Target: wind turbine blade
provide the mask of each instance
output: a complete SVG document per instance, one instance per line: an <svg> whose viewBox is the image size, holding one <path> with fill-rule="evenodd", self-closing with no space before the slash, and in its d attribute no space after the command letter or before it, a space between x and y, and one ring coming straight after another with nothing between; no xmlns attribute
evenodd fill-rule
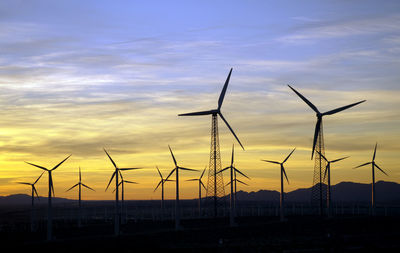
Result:
<svg viewBox="0 0 400 253"><path fill-rule="evenodd" d="M389 175L384 171L375 163L373 164L383 173L387 176Z"/></svg>
<svg viewBox="0 0 400 253"><path fill-rule="evenodd" d="M366 163L365 163L353 168L354 169L368 165L372 163L373 162L368 162Z"/></svg>
<svg viewBox="0 0 400 253"><path fill-rule="evenodd" d="M234 167L234 170L240 174L248 179L251 179L249 177Z"/></svg>
<svg viewBox="0 0 400 253"><path fill-rule="evenodd" d="M282 165L282 170L285 177L289 185L289 181L285 170L283 164Z"/></svg>
<svg viewBox="0 0 400 253"><path fill-rule="evenodd" d="M377 142L374 149L374 152L372 161L374 161L376 156Z"/></svg>
<svg viewBox="0 0 400 253"><path fill-rule="evenodd" d="M153 192L155 192L161 184L162 182L162 181L161 179L155 188Z"/></svg>
<svg viewBox="0 0 400 253"><path fill-rule="evenodd" d="M169 180L168 179L173 173L176 169L175 167L169 174L165 180Z"/></svg>
<svg viewBox="0 0 400 253"><path fill-rule="evenodd" d="M206 191L207 189L201 180L200 179L200 183L204 188Z"/></svg>
<svg viewBox="0 0 400 253"><path fill-rule="evenodd" d="M31 163L28 162L24 162L31 165L37 167L46 171L48 171L48 169L44 167Z"/></svg>
<svg viewBox="0 0 400 253"><path fill-rule="evenodd" d="M188 181L198 181L200 179L187 179L189 180L185 180Z"/></svg>
<svg viewBox="0 0 400 253"><path fill-rule="evenodd" d="M317 150L315 151L327 162L328 162L327 158L321 153Z"/></svg>
<svg viewBox="0 0 400 253"><path fill-rule="evenodd" d="M327 174L329 163L328 161L328 164L325 169L324 176L323 180L325 180Z"/></svg>
<svg viewBox="0 0 400 253"><path fill-rule="evenodd" d="M314 105L306 98L301 94L298 92L293 88L289 85L288 85L292 90L293 91L307 104L318 114L320 113L318 109L317 109L315 105Z"/></svg>
<svg viewBox="0 0 400 253"><path fill-rule="evenodd" d="M206 166L202 173L199 179L201 180L206 170Z"/></svg>
<svg viewBox="0 0 400 253"><path fill-rule="evenodd" d="M42 176L45 172L44 170L41 174L36 180L33 184L33 185L37 183L38 181Z"/></svg>
<svg viewBox="0 0 400 253"><path fill-rule="evenodd" d="M262 161L276 164L281 164L279 162L267 160L260 160Z"/></svg>
<svg viewBox="0 0 400 253"><path fill-rule="evenodd" d="M311 161L313 159L313 155L315 150L316 143L319 135L320 127L322 119L323 118L319 117L318 118L315 129L314 137L313 141L313 145L311 157Z"/></svg>
<svg viewBox="0 0 400 253"><path fill-rule="evenodd" d="M343 158L336 159L330 162L331 163L337 162L345 159L349 157L348 155L347 157L343 157Z"/></svg>
<svg viewBox="0 0 400 253"><path fill-rule="evenodd" d="M212 110L208 110L206 111L192 112L190 113L178 114L178 116L193 116L208 115L212 114L216 111Z"/></svg>
<svg viewBox="0 0 400 253"><path fill-rule="evenodd" d="M53 195L55 197L54 189L52 177L51 173L49 171L50 175L50 178L49 176L50 182L50 184Z"/></svg>
<svg viewBox="0 0 400 253"><path fill-rule="evenodd" d="M248 184L242 181L237 179L236 181L247 186L248 186Z"/></svg>
<svg viewBox="0 0 400 253"><path fill-rule="evenodd" d="M88 186L82 183L82 186L86 187L86 188L91 190L94 191L95 191L95 190Z"/></svg>
<svg viewBox="0 0 400 253"><path fill-rule="evenodd" d="M232 146L232 153L231 162L231 166L233 166L234 160L234 143Z"/></svg>
<svg viewBox="0 0 400 253"><path fill-rule="evenodd" d="M105 152L111 161L115 168L117 168L117 166L111 157L105 149L104 150Z"/></svg>
<svg viewBox="0 0 400 253"><path fill-rule="evenodd" d="M168 182L166 181L170 182L174 182L176 180L171 180L167 179L169 180L165 179L164 178L164 182Z"/></svg>
<svg viewBox="0 0 400 253"><path fill-rule="evenodd" d="M135 184L139 184L137 182L125 180L124 182L126 183Z"/></svg>
<svg viewBox="0 0 400 253"><path fill-rule="evenodd" d="M34 192L36 195L38 199L40 199L36 189L34 185L32 185Z"/></svg>
<svg viewBox="0 0 400 253"><path fill-rule="evenodd" d="M31 183L23 182L17 182L15 183L27 185L33 186L32 185Z"/></svg>
<svg viewBox="0 0 400 253"><path fill-rule="evenodd" d="M231 74L232 72L232 68L231 68L224 85L219 98L218 103L218 109L219 111L221 107L223 102L226 91L229 83Z"/></svg>
<svg viewBox="0 0 400 253"><path fill-rule="evenodd" d="M122 173L118 168L118 172L121 178L121 181L123 181L123 177Z"/></svg>
<svg viewBox="0 0 400 253"><path fill-rule="evenodd" d="M218 113L221 118L225 123L232 133L244 151L244 148L239 139L236 135L232 128L231 128L229 124L223 116L221 112L218 112Z"/></svg>
<svg viewBox="0 0 400 253"><path fill-rule="evenodd" d="M226 186L230 184L231 182L231 181L227 183Z"/></svg>
<svg viewBox="0 0 400 253"><path fill-rule="evenodd" d="M221 173L226 170L231 168L231 166L227 167L217 172L216 174Z"/></svg>
<svg viewBox="0 0 400 253"><path fill-rule="evenodd" d="M67 192L71 190L75 187L79 185L79 183L76 184L67 190L65 191Z"/></svg>
<svg viewBox="0 0 400 253"><path fill-rule="evenodd" d="M168 145L170 152L174 162L175 166L177 167L177 163L172 151L169 145Z"/></svg>
<svg viewBox="0 0 400 253"><path fill-rule="evenodd" d="M162 180L163 180L163 177L157 165L156 168Z"/></svg>
<svg viewBox="0 0 400 253"><path fill-rule="evenodd" d="M348 105L328 111L329 112L322 113L322 115L331 115L341 111L345 110L361 103L365 102L367 100L364 100Z"/></svg>
<svg viewBox="0 0 400 253"><path fill-rule="evenodd" d="M106 192L113 179L116 173L115 171L112 175L112 176L105 190Z"/></svg>
<svg viewBox="0 0 400 253"><path fill-rule="evenodd" d="M296 149L295 147L292 151L286 158L282 163L282 164L286 162L295 150Z"/></svg>
<svg viewBox="0 0 400 253"><path fill-rule="evenodd" d="M119 168L118 170L123 171L132 170L143 169L141 168Z"/></svg>
<svg viewBox="0 0 400 253"><path fill-rule="evenodd" d="M57 168L68 159L71 155L70 155L67 157L58 164L53 168L50 170L52 171L56 169Z"/></svg>
<svg viewBox="0 0 400 253"><path fill-rule="evenodd" d="M79 182L81 182L81 169L79 165Z"/></svg>
<svg viewBox="0 0 400 253"><path fill-rule="evenodd" d="M180 169L188 171L198 171L200 170L186 168L182 167L177 167Z"/></svg>

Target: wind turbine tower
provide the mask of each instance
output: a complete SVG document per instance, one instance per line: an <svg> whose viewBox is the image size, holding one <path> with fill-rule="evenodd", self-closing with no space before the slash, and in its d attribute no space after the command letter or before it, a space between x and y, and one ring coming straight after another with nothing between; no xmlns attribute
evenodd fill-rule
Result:
<svg viewBox="0 0 400 253"><path fill-rule="evenodd" d="M48 169L42 166L27 162L26 163L41 169L48 172L48 211L47 230L47 239L48 241L52 240L52 196L54 196L54 188L52 176L52 172L56 169L70 157L72 155L70 155L67 157L62 161L54 167L52 169Z"/></svg>
<svg viewBox="0 0 400 253"><path fill-rule="evenodd" d="M218 125L218 115L223 120L242 148L244 150L243 146L231 127L224 117L221 112L221 108L224 98L229 82L232 71L232 68L231 68L222 90L218 102L218 108L212 110L195 112L191 113L180 114L177 116L197 116L210 115L212 116L211 129L211 143L209 164L209 168L207 188L207 197L213 197L214 206L213 204L215 218L218 214L218 199L225 195L223 179L222 173L218 173L221 169L221 159L219 142Z"/></svg>
<svg viewBox="0 0 400 253"><path fill-rule="evenodd" d="M364 100L348 105L331 110L323 113L318 110L317 107L301 94L289 85L288 85L290 89L294 92L316 113L317 121L314 134L312 151L311 155L311 159L315 158L314 167L314 171L312 193L312 201L319 203L319 212L321 216L323 215L324 205L326 203L327 195L327 190L326 183L324 179L322 174L325 169L328 163L322 158L320 154L325 155L325 150L323 132L323 126L322 122L323 116L332 115L357 105L366 101Z"/></svg>
<svg viewBox="0 0 400 253"><path fill-rule="evenodd" d="M81 173L81 169L79 166L79 182L67 190L67 192L71 190L77 186L78 186L78 227L81 227L81 194L82 186L90 190L95 191L95 190L84 184L83 185L81 178L82 180Z"/></svg>

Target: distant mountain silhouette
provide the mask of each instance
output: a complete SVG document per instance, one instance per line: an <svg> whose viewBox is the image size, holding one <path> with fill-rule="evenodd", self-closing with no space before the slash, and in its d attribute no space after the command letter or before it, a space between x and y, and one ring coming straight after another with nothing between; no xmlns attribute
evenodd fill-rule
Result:
<svg viewBox="0 0 400 253"><path fill-rule="evenodd" d="M350 182L342 182L331 187L332 202L371 202L371 184L367 184ZM376 190L376 199L378 203L400 203L400 183L380 181L375 184ZM278 191L262 190L255 192L247 192L241 191L237 192L237 199L244 201L260 201L275 202L279 201L279 197L280 195ZM312 187L308 188L304 188L285 193L285 198L287 202L310 202L311 198L311 191ZM229 195L226 196L228 199Z"/></svg>
<svg viewBox="0 0 400 253"><path fill-rule="evenodd" d="M0 196L0 206L11 205L31 205L31 196L26 194L13 194L15 195L4 196ZM54 204L70 202L74 200L63 198L52 197L52 201ZM39 197L39 199L35 197L35 204L47 204L47 197Z"/></svg>
<svg viewBox="0 0 400 253"><path fill-rule="evenodd" d="M332 202L352 202L356 203L369 202L371 201L371 184L367 184L350 182L342 182L333 186L332 187ZM380 181L376 183L376 195L377 203L387 203L400 204L400 183ZM260 190L256 192L249 192L241 191L237 192L237 197L238 201L252 201L257 202L261 201L266 202L279 202L279 191L264 190ZM13 205L31 205L31 196L24 194L14 194L16 195L0 196L0 206ZM292 191L285 194L285 198L287 202L301 202L306 203L311 201L311 187L309 188L303 188ZM76 202L76 200L52 197L53 204L67 203ZM47 205L47 197L40 197L40 202L35 199L35 203L41 205ZM109 202L114 200L109 200L107 201L89 201L92 202ZM229 194L224 197L229 199Z"/></svg>

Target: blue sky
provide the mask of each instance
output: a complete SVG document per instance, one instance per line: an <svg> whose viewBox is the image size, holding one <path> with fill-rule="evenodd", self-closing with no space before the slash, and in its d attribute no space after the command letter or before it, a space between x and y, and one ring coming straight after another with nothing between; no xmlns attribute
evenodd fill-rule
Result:
<svg viewBox="0 0 400 253"><path fill-rule="evenodd" d="M210 118L178 118L176 114L216 107L218 96L229 69L234 69L222 111L246 147L246 152L241 153L243 164L256 179L249 190L279 187L274 168L266 170L259 160L268 158L278 160L296 146L297 168L292 173L292 188L307 187L312 183L313 164L309 159L315 115L286 85L290 83L324 111L365 99L366 103L327 119L324 123L327 149L335 156L351 155L354 160L344 161L344 168L338 180L369 182L369 172L347 170L369 157L375 141L379 141L381 153L393 181L400 181L399 165L397 161L400 136L399 126L400 12L400 1L124 1L14 1L2 0L0 5L0 140L3 181L11 183L20 179L35 177L35 171L25 165L24 160L55 162L70 153L74 153L70 168L82 165L98 173L90 180L107 180L109 168L101 149L107 147L128 164L132 159L151 167L156 161L167 169L171 162L166 148L168 143L173 145L190 166L202 168L208 163ZM228 157L233 138L224 125L220 124L221 148L224 157ZM144 185L143 192L152 187L150 180L154 175L143 171L142 175L149 183ZM6 194L16 189L3 185L0 190ZM70 184L67 176L61 183Z"/></svg>

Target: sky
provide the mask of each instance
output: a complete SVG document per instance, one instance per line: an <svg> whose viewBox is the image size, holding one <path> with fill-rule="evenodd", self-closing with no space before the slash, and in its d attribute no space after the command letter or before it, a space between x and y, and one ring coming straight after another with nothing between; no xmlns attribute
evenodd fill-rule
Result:
<svg viewBox="0 0 400 253"><path fill-rule="evenodd" d="M201 170L209 163L211 117L177 117L179 113L215 109L221 89L231 67L233 71L221 111L245 146L245 152L241 149L223 122L219 120L219 131L222 166L229 166L232 144L236 145L235 166L251 178L239 190L256 191L261 189L280 190L279 167L259 160L264 159L281 161L296 147L295 151L285 166L291 184L285 184L285 192L312 186L314 163L310 158L316 117L314 112L288 88L289 84L303 94L323 112L362 100L368 101L348 110L323 118L326 155L331 160L345 156L351 157L332 166L332 184L347 181L371 183L371 167L351 168L371 160L375 143L378 143L376 162L389 176L376 172L376 179L400 183L399 151L400 147L400 75L400 1L394 1L116 1L77 1L1 0L0 5L0 147L0 196L30 192L30 188L16 182L32 182L43 172L24 161L51 168L70 154L70 158L52 173L57 197L77 198L77 191L64 192L78 181L78 167L82 168L83 182L97 191L84 191L83 199L113 199L113 193L104 190L114 170L103 149L107 149L119 167L140 167L144 169L124 172L124 178L140 184L125 187L125 199L160 199L160 192L152 192L159 180L155 165L166 176L174 166L168 148L170 144L180 166ZM181 175L181 198L197 198L197 183L184 180L199 177L200 172L183 171ZM45 196L47 192L47 177L42 177L37 186L39 194ZM174 199L175 186L166 184L166 199ZM227 172L223 181L229 182Z"/></svg>

